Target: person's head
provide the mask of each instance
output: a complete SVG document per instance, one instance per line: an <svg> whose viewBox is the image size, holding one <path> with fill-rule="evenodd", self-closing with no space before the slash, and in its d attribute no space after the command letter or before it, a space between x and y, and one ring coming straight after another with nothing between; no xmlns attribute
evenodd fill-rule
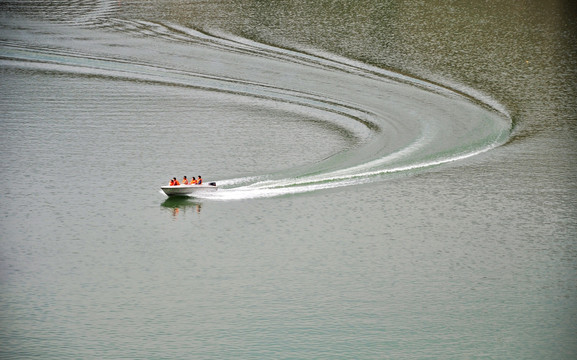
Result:
<svg viewBox="0 0 577 360"><path fill-rule="evenodd" d="M188 178L186 177L188 176L184 176L184 179Z"/></svg>
<svg viewBox="0 0 577 360"><path fill-rule="evenodd" d="M195 180L197 179L193 176L192 179Z"/></svg>
<svg viewBox="0 0 577 360"><path fill-rule="evenodd" d="M201 177L199 174L198 178L200 179Z"/></svg>
<svg viewBox="0 0 577 360"><path fill-rule="evenodd" d="M176 180L176 177L174 177L173 180Z"/></svg>

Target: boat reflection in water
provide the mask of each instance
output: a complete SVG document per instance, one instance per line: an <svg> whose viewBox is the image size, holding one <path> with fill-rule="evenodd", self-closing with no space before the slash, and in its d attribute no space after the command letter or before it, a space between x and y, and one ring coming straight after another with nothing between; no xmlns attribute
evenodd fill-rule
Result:
<svg viewBox="0 0 577 360"><path fill-rule="evenodd" d="M169 210L174 218L177 218L179 214L184 213L191 210L197 213L200 213L202 204L199 202L192 199L188 197L170 197L161 203L161 207Z"/></svg>

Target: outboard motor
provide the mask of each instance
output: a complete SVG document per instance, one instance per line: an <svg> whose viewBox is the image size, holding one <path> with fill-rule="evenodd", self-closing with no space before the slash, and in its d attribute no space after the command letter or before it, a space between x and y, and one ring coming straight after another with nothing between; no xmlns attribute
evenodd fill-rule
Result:
<svg viewBox="0 0 577 360"><path fill-rule="evenodd" d="M209 185L212 186L216 186L217 185L216 182L210 182Z"/></svg>

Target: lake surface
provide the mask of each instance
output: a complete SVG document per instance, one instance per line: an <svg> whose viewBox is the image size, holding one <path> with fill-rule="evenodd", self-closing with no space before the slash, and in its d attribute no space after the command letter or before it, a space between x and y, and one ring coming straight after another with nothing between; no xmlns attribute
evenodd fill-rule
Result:
<svg viewBox="0 0 577 360"><path fill-rule="evenodd" d="M577 20L575 6L564 2L508 1L458 3L439 1L228 1L128 0L38 1L0 1L0 173L3 189L0 204L0 354L2 358L299 359L572 359L577 358ZM221 186L217 192L198 198L168 199L159 189L173 177L200 176Z"/></svg>

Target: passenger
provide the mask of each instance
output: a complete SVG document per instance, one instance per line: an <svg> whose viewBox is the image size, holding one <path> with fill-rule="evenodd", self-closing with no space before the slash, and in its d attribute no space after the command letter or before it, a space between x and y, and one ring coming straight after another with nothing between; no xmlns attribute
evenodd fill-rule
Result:
<svg viewBox="0 0 577 360"><path fill-rule="evenodd" d="M180 184L176 178L174 176L173 181L173 186L179 186Z"/></svg>
<svg viewBox="0 0 577 360"><path fill-rule="evenodd" d="M172 178L169 183L169 186L174 186L174 181Z"/></svg>
<svg viewBox="0 0 577 360"><path fill-rule="evenodd" d="M195 177L194 176L190 182L191 185L197 184L197 181Z"/></svg>
<svg viewBox="0 0 577 360"><path fill-rule="evenodd" d="M197 184L200 185L202 185L202 179L200 175L199 174Z"/></svg>
<svg viewBox="0 0 577 360"><path fill-rule="evenodd" d="M184 176L182 183L184 185L189 185L189 182L186 176Z"/></svg>

